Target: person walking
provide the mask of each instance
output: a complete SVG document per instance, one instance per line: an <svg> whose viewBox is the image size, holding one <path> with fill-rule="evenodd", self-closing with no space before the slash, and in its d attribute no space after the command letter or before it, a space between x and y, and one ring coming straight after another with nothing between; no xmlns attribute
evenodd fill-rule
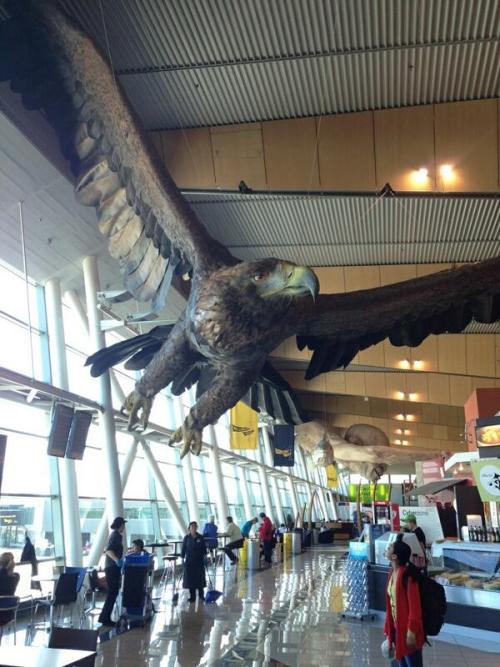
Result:
<svg viewBox="0 0 500 667"><path fill-rule="evenodd" d="M409 545L402 541L403 535L399 534L396 540L387 548L386 555L392 567L388 580L386 595L386 615L384 627L384 633L387 638L389 649L394 651L396 662L392 665L400 667L423 667L422 649L425 639L418 579L419 573L418 569L410 563L411 551Z"/></svg>
<svg viewBox="0 0 500 667"><path fill-rule="evenodd" d="M112 627L116 625L111 619L111 615L120 589L121 579L121 569L123 565L123 535L125 528L126 520L122 517L116 517L113 521L110 527L111 531L105 553L105 573L108 592L106 599L100 614L98 620L102 625Z"/></svg>
<svg viewBox="0 0 500 667"><path fill-rule="evenodd" d="M244 540L240 529L233 521L232 516L226 517L227 524L224 536L228 537L229 541L224 548L224 551L230 560L232 565L236 564L238 562L238 558L234 555L232 550L242 548L244 544Z"/></svg>
<svg viewBox="0 0 500 667"><path fill-rule="evenodd" d="M204 600L204 589L206 585L205 570L205 557L207 552L207 548L203 536L197 532L198 524L193 520L189 525L188 534L184 537L182 546L181 555L184 563L183 588L188 589L190 593L189 602L195 602L196 598L196 590L198 590L198 595L200 600Z"/></svg>
<svg viewBox="0 0 500 667"><path fill-rule="evenodd" d="M272 562L272 553L274 542L273 526L271 521L264 512L261 512L259 516L263 520L259 529L259 536L262 541L263 545L264 559L266 563L270 565Z"/></svg>

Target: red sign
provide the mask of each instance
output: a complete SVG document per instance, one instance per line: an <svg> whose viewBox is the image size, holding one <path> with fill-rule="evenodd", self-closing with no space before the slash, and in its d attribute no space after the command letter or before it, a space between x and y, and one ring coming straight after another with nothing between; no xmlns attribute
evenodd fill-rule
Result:
<svg viewBox="0 0 500 667"><path fill-rule="evenodd" d="M395 532L399 532L400 530L399 504L395 503L390 503L390 514L391 530Z"/></svg>

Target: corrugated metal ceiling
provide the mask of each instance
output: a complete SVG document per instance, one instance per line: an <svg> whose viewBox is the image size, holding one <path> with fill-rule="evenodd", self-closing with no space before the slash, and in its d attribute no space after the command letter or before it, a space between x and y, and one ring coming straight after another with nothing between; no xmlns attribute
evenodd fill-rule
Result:
<svg viewBox="0 0 500 667"><path fill-rule="evenodd" d="M102 45L106 46L105 24L112 61L133 104L148 129L211 125L404 106L428 103L492 97L497 96L500 67L499 47L500 5L496 0L426 0L418 3L405 0L272 0L231 0L207 1L117 0L101 4L100 0L64 0L63 4Z"/></svg>
<svg viewBox="0 0 500 667"><path fill-rule="evenodd" d="M302 264L317 266L457 262L476 261L500 255L500 201L494 198L422 197L382 197L323 195L211 193L185 193L200 218L214 236L222 241L238 256L245 259L273 256L284 257Z"/></svg>

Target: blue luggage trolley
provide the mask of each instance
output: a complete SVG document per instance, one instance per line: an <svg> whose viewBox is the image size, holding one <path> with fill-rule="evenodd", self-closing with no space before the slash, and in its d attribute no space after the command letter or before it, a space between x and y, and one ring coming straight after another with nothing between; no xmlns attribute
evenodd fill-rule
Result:
<svg viewBox="0 0 500 667"><path fill-rule="evenodd" d="M130 554L125 557L123 571L122 587L121 608L122 612L120 618L129 621L131 626L138 625L143 626L151 619L153 612L152 591L150 574L154 566L152 554L142 554L140 555Z"/></svg>

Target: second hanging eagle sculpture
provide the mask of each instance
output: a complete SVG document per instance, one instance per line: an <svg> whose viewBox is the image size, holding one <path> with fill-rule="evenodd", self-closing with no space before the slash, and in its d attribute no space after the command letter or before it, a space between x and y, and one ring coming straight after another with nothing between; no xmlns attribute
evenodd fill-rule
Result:
<svg viewBox="0 0 500 667"><path fill-rule="evenodd" d="M139 300L151 300L159 306L173 272L191 275L191 288L185 312L173 327L160 327L136 342L130 340L92 356L94 376L133 353L150 362L125 403L131 429L141 420L145 427L155 394L171 383L186 387L198 379L198 399L172 440L183 443L182 454L201 451L203 427L213 423L235 404L265 372L267 356L284 340L295 334L299 347L314 351L305 378L348 365L357 352L388 338L393 345L417 346L430 334L461 331L472 319L489 323L499 319L500 265L499 258L388 286L342 294L318 295L319 285L313 270L276 258L241 263L223 245L211 237L179 193L163 163L159 161L104 56L88 36L55 4L47 0L15 0L6 4L11 17L0 24L0 80L10 80L12 90L21 94L25 107L42 110L59 135L62 151L70 162L76 181L76 198L82 204L95 207L101 232L108 238L110 254L119 261L126 287Z"/></svg>

